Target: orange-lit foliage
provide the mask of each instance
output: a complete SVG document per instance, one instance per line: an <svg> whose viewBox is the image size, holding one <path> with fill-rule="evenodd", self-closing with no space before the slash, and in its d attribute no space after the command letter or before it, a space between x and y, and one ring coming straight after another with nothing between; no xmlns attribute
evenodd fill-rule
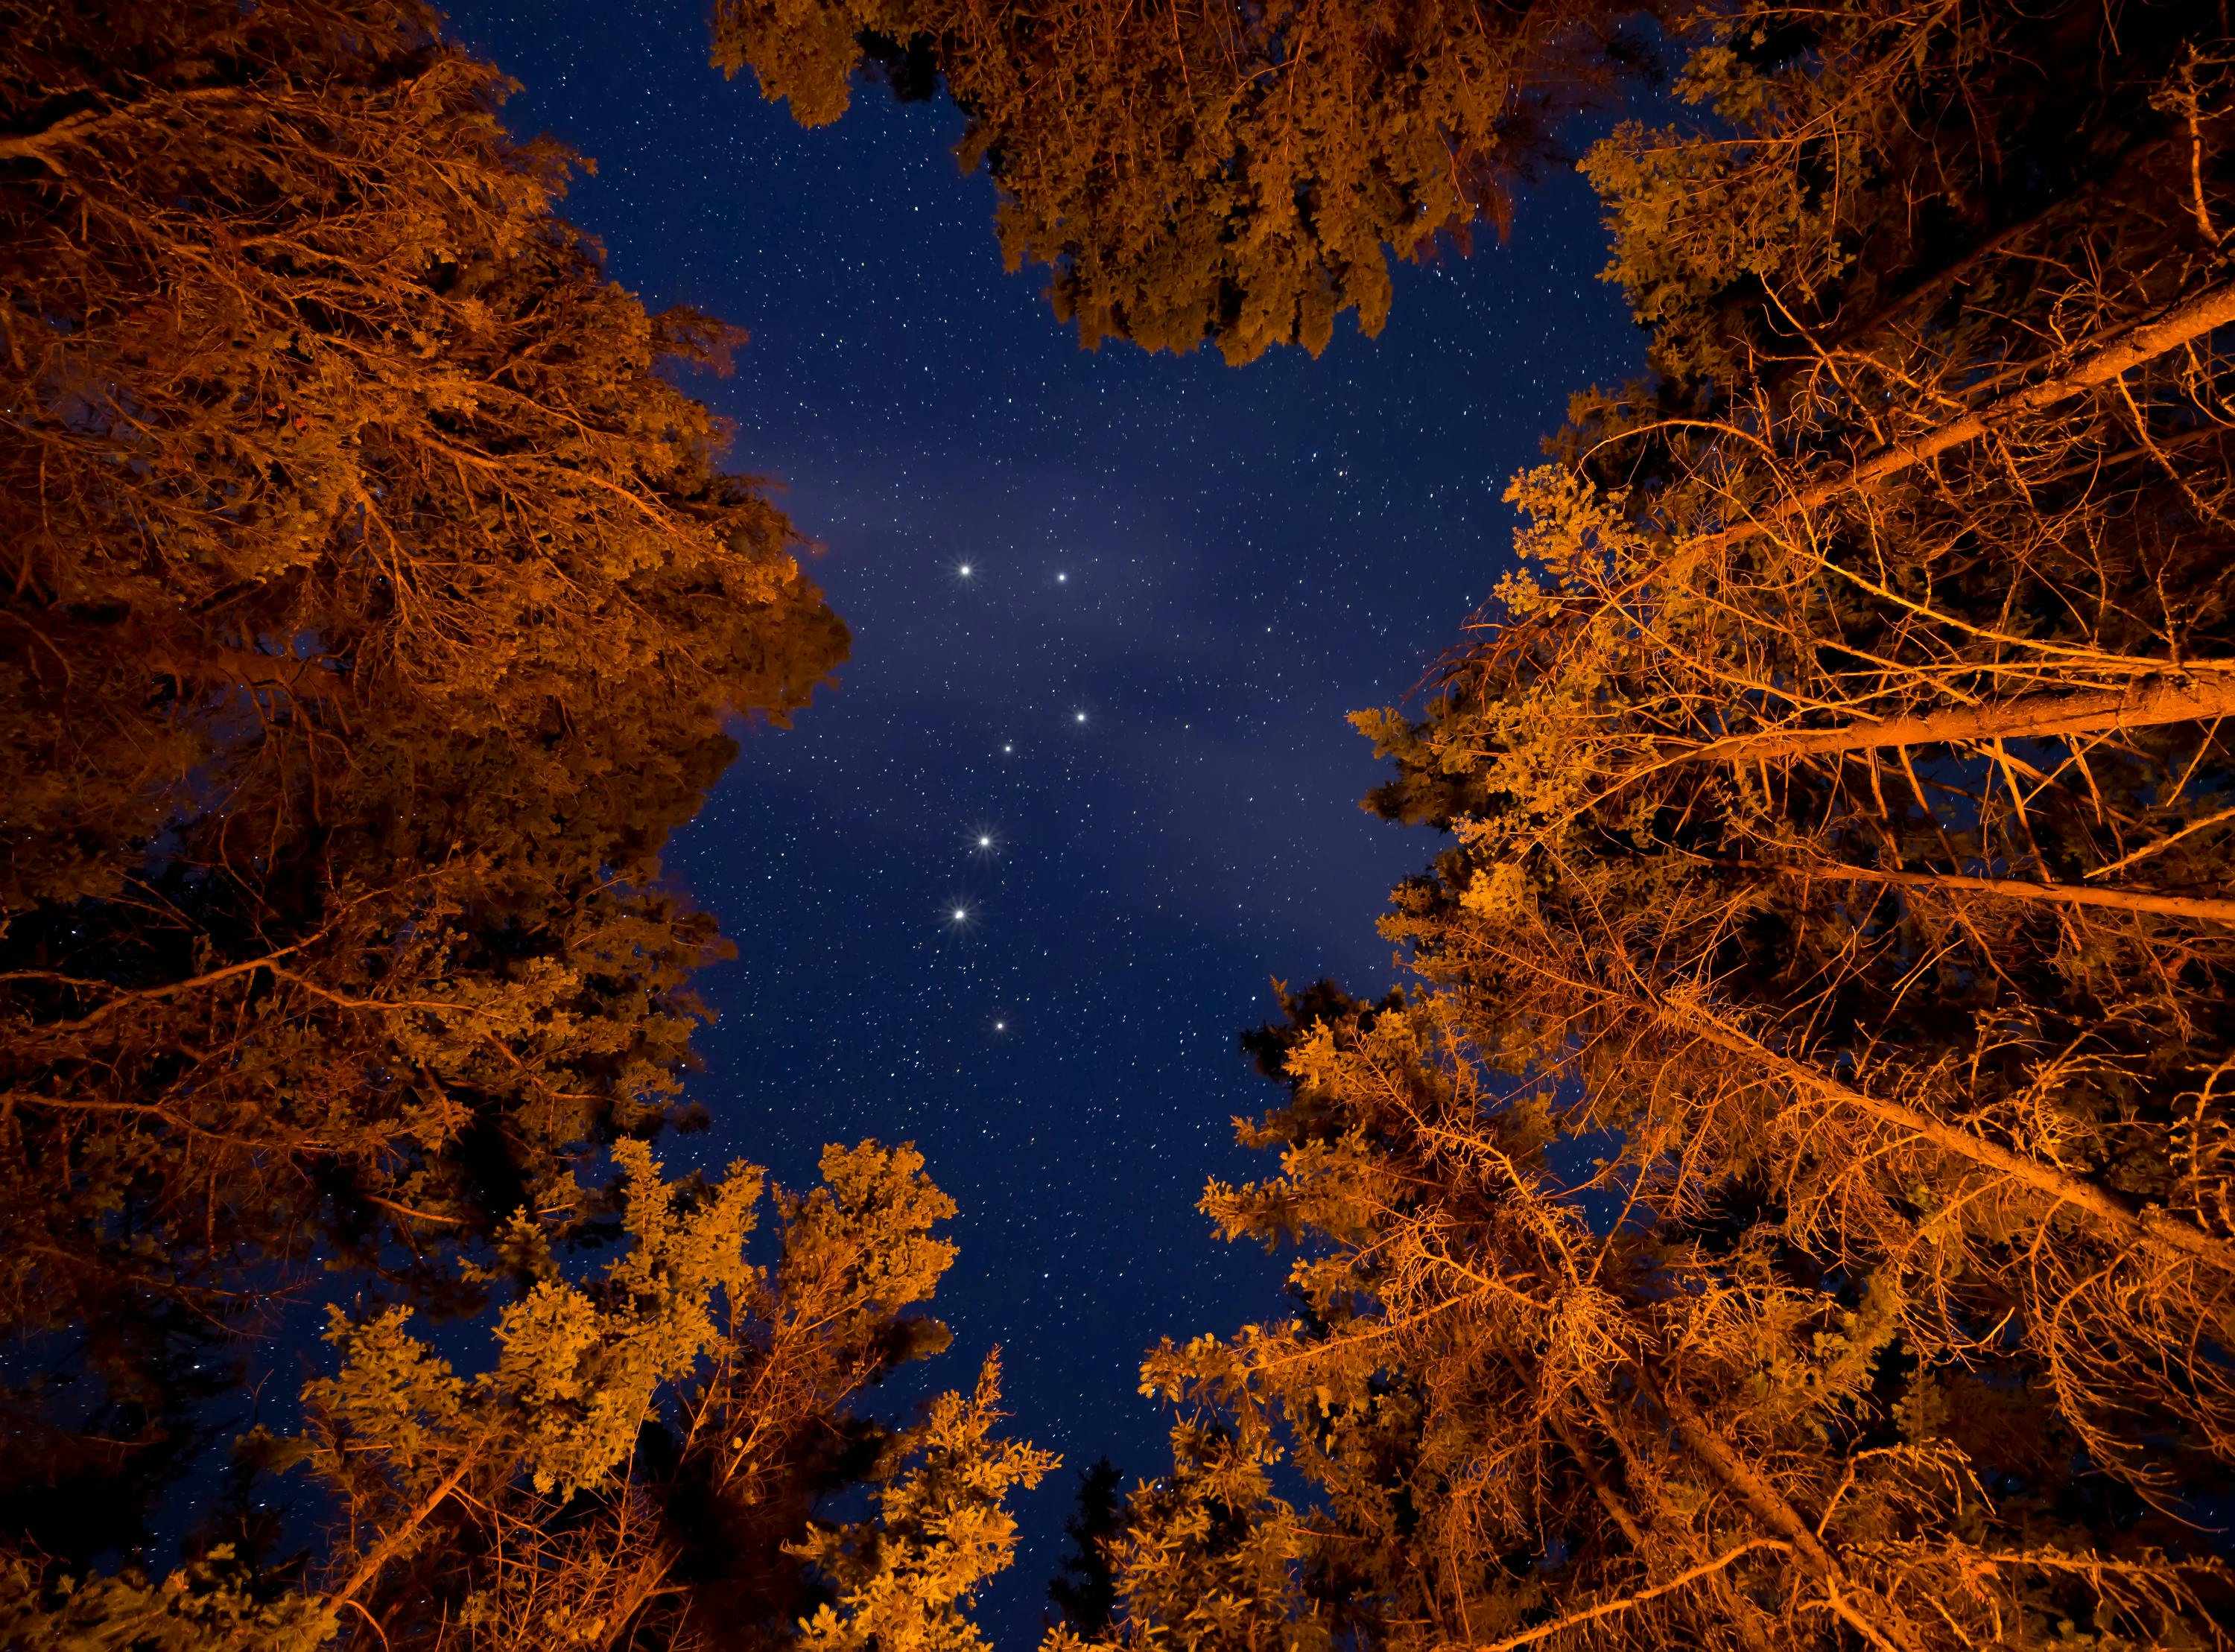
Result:
<svg viewBox="0 0 2235 1652"><path fill-rule="evenodd" d="M551 209L567 157L511 143L494 120L497 71L441 43L413 6L301 4L49 8L10 33L3 53L7 421L0 425L9 643L0 666L0 781L7 792L3 1015L10 1093L0 1134L0 1308L16 1320L66 1322L120 1279L184 1286L206 1261L292 1253L316 1228L348 1255L572 1198L567 1146L659 1119L694 1015L682 982L722 944L704 917L644 887L661 843L729 759L725 713L790 710L843 654L844 631L796 571L782 514L716 462L721 433L656 364L716 359L731 340L701 316L648 316Z"/></svg>
<svg viewBox="0 0 2235 1652"><path fill-rule="evenodd" d="M2235 1192L2226 1109L2234 1094L2235 616L2235 302L2223 250L2235 219L2235 42L2192 6L1919 7L1878 0L1826 10L1749 4L1702 23L1680 92L1714 110L1713 129L1620 127L1585 163L1608 202L1617 278L1655 334L1650 382L1578 396L1546 466L1517 480L1521 559L1415 720L1387 711L1359 719L1399 768L1373 805L1457 839L1384 920L1415 971L1407 998L1372 1009L1317 995L1267 1045L1294 1100L1246 1138L1285 1152L1283 1180L1209 1198L1229 1233L1304 1240L1297 1320L1159 1354L1147 1377L1181 1405L1179 1472L1136 1497L1116 1642L1203 1647L1367 1638L1400 1646L1967 1646L2224 1644L2231 1601L2206 1522L2235 1478ZM1289 1455L1319 1495L1292 1509L1262 1467Z"/></svg>
<svg viewBox="0 0 2235 1652"><path fill-rule="evenodd" d="M1276 1179L1209 1190L1204 1206L1227 1237L1295 1245L1292 1318L1160 1348L1144 1366L1143 1388L1175 1406L1173 1469L1136 1492L1115 1552L1120 1610L1101 1647L1492 1649L2038 1646L2082 1623L2112 1647L2208 1644L2221 1567L2178 1522L2107 1512L2046 1392L2007 1354L1945 1365L1911 1342L1900 1270L1850 1273L1821 1266L1770 1221L1687 1226L1576 1196L1564 1112L1529 1041L1504 1042L1447 998L1361 1006L1324 987L1288 1001L1288 1020L1253 1040L1268 1070L1288 1076L1289 1101L1241 1133L1282 1156Z"/></svg>
<svg viewBox="0 0 2235 1652"><path fill-rule="evenodd" d="M941 1395L918 1427L894 1431L849 1413L849 1402L901 1362L945 1346L944 1327L902 1311L928 1296L954 1254L932 1231L954 1207L925 1179L912 1148L826 1149L823 1185L803 1198L777 1194L782 1248L772 1269L751 1265L743 1250L761 1205L762 1173L737 1164L719 1183L667 1183L642 1143L619 1148L623 1250L593 1280L570 1280L555 1263L552 1226L521 1212L504 1237L513 1288L494 1329L495 1363L463 1377L416 1332L406 1308L330 1316L338 1369L305 1388L308 1427L297 1438L251 1437L266 1466L299 1466L331 1501L332 1543L317 1560L278 1569L235 1543L217 1544L157 1585L138 1573L74 1578L51 1560L0 1553L0 1631L10 1644L304 1652L324 1643L385 1649L856 1646L866 1630L895 1652L983 1647L966 1614L977 1585L1011 1562L1015 1528L1003 1505L1012 1486L1035 1483L1054 1459L998 1436L998 1361L988 1361L973 1396ZM875 1488L876 1515L838 1527L809 1518L818 1494L865 1479Z"/></svg>
<svg viewBox="0 0 2235 1652"><path fill-rule="evenodd" d="M1008 1558L992 1509L1043 1459L993 1439L991 1380L922 1434L891 1432L853 1414L861 1388L946 1337L911 1316L953 1257L931 1228L952 1211L908 1148L829 1154L822 1190L783 1200L782 1258L765 1270L744 1257L760 1178L664 1185L642 1144L673 1105L698 1011L687 979L725 947L708 917L655 887L659 849L732 756L726 716L787 717L845 654L846 632L796 566L792 528L751 481L721 468L724 433L668 369L720 363L736 338L701 315L648 315L553 209L570 158L503 133L498 71L442 42L424 7L378 0L57 5L12 16L0 43L0 784L8 800L0 894L0 1326L8 1335L0 1639L10 1645L228 1647L699 1644L710 1607L735 1643L777 1640L855 1582L809 1521L824 1493L866 1480L902 1501L908 1453L951 1461L986 1536L926 1599L952 1629L976 1578ZM345 1272L360 1306L332 1322L341 1368L308 1387L308 1431L291 1443L252 1435L247 1469L299 1459L338 1520L331 1546L289 1561L252 1518L167 1581L88 1574L87 1562L139 1543L139 1511L190 1456L238 1363L225 1339ZM460 1376L413 1334L409 1303L438 1316L495 1315L492 1368ZM604 1236L623 1252L587 1281L569 1247ZM848 1555L875 1547L875 1521L843 1537Z"/></svg>
<svg viewBox="0 0 2235 1652"><path fill-rule="evenodd" d="M1231 362L1248 362L1278 343L1322 350L1343 310L1378 334L1391 305L1388 257L1418 257L1445 231L1464 236L1482 214L1505 230L1512 187L1548 157L1550 122L1609 74L1603 26L1615 10L1560 0L1470 0L1399 4L1314 0L1273 5L1078 0L1048 8L914 0L722 0L714 11L715 62L730 73L750 68L767 97L785 100L802 123L818 126L843 114L854 74L874 49L908 91L939 75L971 121L958 153L966 169L984 164L1001 191L997 227L1007 266L1047 265L1052 305L1090 347L1109 338L1176 351L1214 342Z"/></svg>

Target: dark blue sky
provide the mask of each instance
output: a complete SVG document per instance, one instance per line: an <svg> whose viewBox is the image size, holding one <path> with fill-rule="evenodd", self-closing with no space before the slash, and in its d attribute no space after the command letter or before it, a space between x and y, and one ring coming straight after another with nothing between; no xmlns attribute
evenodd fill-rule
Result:
<svg viewBox="0 0 2235 1652"><path fill-rule="evenodd" d="M1249 366L1079 346L1045 307L1039 275L1002 273L988 181L956 172L957 114L864 86L845 120L816 133L707 67L704 16L694 8L587 0L480 0L451 11L452 31L526 83L507 120L594 156L567 211L606 244L613 276L655 307L688 302L750 330L734 377L690 385L737 424L736 467L775 479L798 527L825 547L811 569L855 633L853 661L793 731L742 730L744 754L668 854L670 875L717 915L741 955L699 983L719 1015L692 1087L715 1126L665 1148L671 1166L747 1156L797 1185L827 1140L914 1139L956 1201L961 1257L934 1305L957 1334L936 1381L966 1385L986 1348L1003 1346L1014 1429L1065 1455L1067 1468L1025 1504L1026 1551L986 1603L986 1627L1005 1652L1033 1645L1078 1468L1108 1453L1131 1478L1160 1472L1165 1421L1134 1390L1144 1346L1280 1315L1278 1263L1217 1245L1193 1207L1206 1178L1269 1172L1231 1145L1230 1119L1275 1100L1235 1051L1237 1030L1269 1015L1268 976L1382 990L1394 972L1373 924L1390 885L1423 864L1434 844L1360 812L1377 769L1343 714L1403 696L1508 563L1505 482L1558 423L1570 389L1634 375L1642 354L1616 291L1595 279L1606 255L1589 192L1563 172L1524 200L1511 245L1399 275L1391 323L1377 341L1345 323L1320 361L1285 351Z"/></svg>

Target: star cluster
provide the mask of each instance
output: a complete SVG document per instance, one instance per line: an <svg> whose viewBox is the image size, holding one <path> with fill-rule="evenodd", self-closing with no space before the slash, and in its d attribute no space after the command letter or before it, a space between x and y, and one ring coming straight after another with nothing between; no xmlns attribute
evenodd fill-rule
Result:
<svg viewBox="0 0 2235 1652"><path fill-rule="evenodd" d="M644 3L470 0L451 28L526 83L506 117L597 157L567 211L606 245L613 275L656 308L688 302L749 330L734 378L688 382L736 426L735 465L782 483L779 501L820 549L808 566L855 632L853 662L790 730L741 728L742 755L666 857L671 877L717 914L739 954L697 983L718 1015L693 1089L714 1122L671 1158L751 1158L798 1185L826 1141L914 1139L955 1200L961 1257L935 1304L958 1336L935 1381L964 1384L985 1348L1002 1345L1013 1427L1083 1467L1105 1452L1132 1478L1158 1472L1165 1424L1134 1384L1145 1346L1279 1313L1277 1262L1218 1247L1193 1207L1206 1177L1265 1172L1231 1144L1231 1120L1275 1100L1235 1052L1236 1032L1272 1015L1269 976L1383 990L1394 972L1373 924L1388 889L1437 846L1361 813L1355 801L1380 775L1343 714L1404 697L1508 562L1504 486L1579 386L1635 375L1641 354L1616 293L1589 278L1604 259L1593 205L1578 180L1557 177L1525 203L1513 245L1399 273L1392 322L1378 341L1345 324L1321 360L1285 351L1237 371L1218 359L1080 350L1027 278L1001 273L989 182L955 171L956 113L862 88L845 119L816 133L708 68L698 14ZM1072 1479L1062 1473L1025 1505L1026 1550L986 1608L998 1645L1033 1645Z"/></svg>

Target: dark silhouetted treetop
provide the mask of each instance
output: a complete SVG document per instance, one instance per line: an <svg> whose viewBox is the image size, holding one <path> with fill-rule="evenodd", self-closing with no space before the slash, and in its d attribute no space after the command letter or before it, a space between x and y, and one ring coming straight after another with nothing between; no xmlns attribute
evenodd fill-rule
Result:
<svg viewBox="0 0 2235 1652"><path fill-rule="evenodd" d="M1504 232L1514 186L1552 154L1550 126L1610 75L1611 20L1638 12L1563 0L1397 3L1309 0L1272 5L1072 0L1052 8L959 5L939 0L722 0L714 15L714 62L728 74L748 69L807 126L842 114L855 71L869 60L890 62L911 89L931 62L971 122L958 154L966 170L984 164L1001 192L996 223L1006 266L1046 265L1052 304L1089 347L1110 338L1173 351L1215 343L1229 362L1244 362L1281 343L1322 350L1344 310L1377 335L1392 302L1388 258L1420 257L1446 232L1461 241L1485 215Z"/></svg>
<svg viewBox="0 0 2235 1652"><path fill-rule="evenodd" d="M1050 1583L1047 1595L1061 1612L1065 1623L1078 1635L1091 1636L1108 1628L1116 1605L1115 1579L1110 1544L1121 1529L1123 1475L1105 1457L1080 1473L1076 1509L1065 1525L1075 1551L1063 1561L1062 1574Z"/></svg>

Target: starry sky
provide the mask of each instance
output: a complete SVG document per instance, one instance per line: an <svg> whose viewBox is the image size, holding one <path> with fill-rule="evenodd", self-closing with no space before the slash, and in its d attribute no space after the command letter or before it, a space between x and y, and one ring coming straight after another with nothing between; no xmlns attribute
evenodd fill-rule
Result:
<svg viewBox="0 0 2235 1652"><path fill-rule="evenodd" d="M1040 276L1002 272L989 181L956 170L957 112L863 85L845 120L815 133L708 67L702 13L638 0L472 0L450 10L450 32L524 82L506 120L593 156L566 211L606 244L612 275L655 308L687 302L749 330L735 375L687 383L737 426L732 466L780 483L779 500L819 550L809 568L854 632L853 660L791 731L741 727L742 755L667 853L669 877L718 916L740 955L697 983L718 1015L691 1088L714 1125L662 1149L672 1169L744 1156L801 1185L826 1141L914 1140L961 1212L951 1227L962 1254L934 1305L957 1338L927 1380L966 1386L986 1348L1002 1347L1013 1430L1064 1454L1067 1466L1022 1504L1023 1552L983 1601L982 1622L1004 1652L1035 1645L1078 1470L1105 1453L1132 1479L1161 1471L1165 1422L1135 1388L1144 1348L1280 1314L1278 1261L1219 1245L1193 1207L1206 1179L1270 1172L1231 1144L1231 1120L1277 1099L1236 1052L1236 1032L1273 1015L1269 978L1384 990L1395 971L1373 924L1391 885L1424 864L1435 843L1359 810L1378 768L1343 714L1405 696L1509 562L1505 482L1558 423L1570 389L1635 375L1642 350L1616 291L1595 278L1607 255L1588 189L1563 171L1524 199L1511 245L1399 273L1392 320L1377 341L1345 322L1321 360L1286 350L1236 370L1216 356L1084 350L1046 308Z"/></svg>

